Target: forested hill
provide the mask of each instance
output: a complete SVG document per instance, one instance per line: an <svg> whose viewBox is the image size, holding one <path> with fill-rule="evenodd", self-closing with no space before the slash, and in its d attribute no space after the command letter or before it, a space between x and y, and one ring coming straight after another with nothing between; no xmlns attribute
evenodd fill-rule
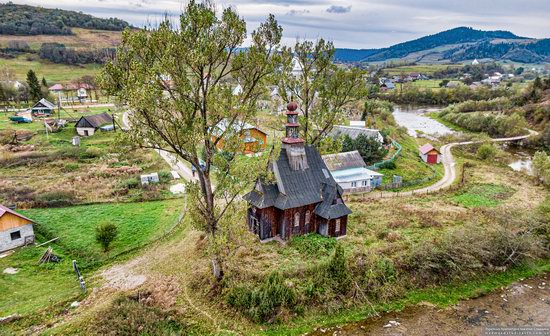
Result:
<svg viewBox="0 0 550 336"><path fill-rule="evenodd" d="M466 27L459 27L431 35L414 40L397 44L388 48L382 49L377 53L366 58L367 61L379 61L394 58L400 58L412 53L445 45L459 44L471 42L489 41L495 39L524 39L523 37L519 37L508 31L484 31Z"/></svg>
<svg viewBox="0 0 550 336"><path fill-rule="evenodd" d="M15 4L9 2L4 4L0 4L0 34L7 35L72 35L71 28L81 28L96 29L114 31L120 31L129 26L128 22L115 18L103 19L79 12Z"/></svg>
<svg viewBox="0 0 550 336"><path fill-rule="evenodd" d="M510 32L501 30L493 31L485 31L464 27L459 27L414 40L397 44L387 48L377 49L338 49L336 53L336 59L341 62L375 62L391 60L402 60L410 62L429 63L445 61L459 62L464 60L481 59L508 60L525 63L550 62L550 39L537 40L518 36Z"/></svg>

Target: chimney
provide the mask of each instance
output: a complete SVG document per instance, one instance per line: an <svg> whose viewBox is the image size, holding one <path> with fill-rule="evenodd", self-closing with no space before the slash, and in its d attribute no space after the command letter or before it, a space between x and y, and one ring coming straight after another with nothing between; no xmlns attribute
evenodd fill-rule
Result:
<svg viewBox="0 0 550 336"><path fill-rule="evenodd" d="M282 141L282 148L286 150L287 155L290 167L293 170L304 170L309 168L307 161L307 158L305 150L305 141L300 138L299 131L298 114L297 110L298 106L296 102L292 102L287 105L287 112L285 113L287 117L287 122L285 126L286 130L286 134Z"/></svg>

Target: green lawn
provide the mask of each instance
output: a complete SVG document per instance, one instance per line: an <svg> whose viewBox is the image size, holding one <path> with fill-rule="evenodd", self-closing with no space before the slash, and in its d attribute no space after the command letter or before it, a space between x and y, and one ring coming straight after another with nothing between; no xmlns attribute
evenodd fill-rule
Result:
<svg viewBox="0 0 550 336"><path fill-rule="evenodd" d="M467 208L484 207L495 207L513 195L515 190L506 186L491 184L476 184L468 187L453 196L451 200Z"/></svg>
<svg viewBox="0 0 550 336"><path fill-rule="evenodd" d="M6 67L10 69L14 72L15 79L19 81L26 81L27 72L31 69L36 72L38 79L45 77L49 84L60 83L67 83L86 75L95 76L99 71L101 65L93 64L88 64L80 66L75 66L52 63L48 61L38 59L37 55L22 54L15 58L11 59L0 59L0 67Z"/></svg>
<svg viewBox="0 0 550 336"><path fill-rule="evenodd" d="M447 67L460 68L464 65L460 64L424 64L422 65L417 65L403 66L392 68L386 68L382 71L391 75L399 75L403 73L408 74L412 72L416 72L424 74L431 75L435 72L447 69Z"/></svg>
<svg viewBox="0 0 550 336"><path fill-rule="evenodd" d="M40 242L56 237L60 239L52 244L55 254L62 258L62 263L38 265L38 260L47 247L29 247L20 249L10 256L0 260L0 316L16 313L25 314L56 306L78 299L81 293L77 279L71 268L71 260L76 259L86 279L99 266L164 235L176 222L183 205L181 199L140 203L122 203L79 206L64 208L37 209L25 210L20 212L36 221L35 233ZM99 223L111 222L118 226L119 235L109 252L104 253L95 241L95 228ZM14 276L1 273L7 266L20 269Z"/></svg>

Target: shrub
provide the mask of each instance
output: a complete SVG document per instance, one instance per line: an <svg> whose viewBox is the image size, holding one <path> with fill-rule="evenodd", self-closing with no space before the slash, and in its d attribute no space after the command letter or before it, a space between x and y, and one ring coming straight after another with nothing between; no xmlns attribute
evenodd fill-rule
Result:
<svg viewBox="0 0 550 336"><path fill-rule="evenodd" d="M134 189L139 187L140 185L140 180L136 177L133 177L120 181L119 186L121 188Z"/></svg>
<svg viewBox="0 0 550 336"><path fill-rule="evenodd" d="M477 153L476 154L478 158L482 160L486 160L491 159L495 157L497 153L497 149L493 144L489 143L484 143L477 149Z"/></svg>
<svg viewBox="0 0 550 336"><path fill-rule="evenodd" d="M79 159L90 159L99 157L102 155L102 151L100 149L96 148L87 148L86 150L82 151L80 151L79 155Z"/></svg>
<svg viewBox="0 0 550 336"><path fill-rule="evenodd" d="M158 173L160 182L162 183L166 183L171 180L172 180L172 176L170 171L159 171Z"/></svg>
<svg viewBox="0 0 550 336"><path fill-rule="evenodd" d="M76 197L74 193L69 191L51 191L53 192L48 192L40 194L34 197L38 206L47 207L60 207L69 206L75 204L77 201Z"/></svg>
<svg viewBox="0 0 550 336"><path fill-rule="evenodd" d="M336 245L337 242L335 238L329 237L325 237L318 234L306 234L308 235L294 236L290 241L289 245L299 251L300 253L308 255L326 255L332 251Z"/></svg>
<svg viewBox="0 0 550 336"><path fill-rule="evenodd" d="M64 172L72 172L78 170L80 166L78 163L66 163L62 170Z"/></svg>
<svg viewBox="0 0 550 336"><path fill-rule="evenodd" d="M90 324L85 326L86 330L84 333L90 335L180 335L185 334L188 327L177 319L177 315L169 311L164 311L157 307L146 306L134 298L119 296L108 308L99 312L95 317Z"/></svg>
<svg viewBox="0 0 550 336"><path fill-rule="evenodd" d="M279 273L271 273L258 287L252 288L241 285L232 288L227 295L227 303L238 309L251 319L258 322L265 322L273 320L282 308L291 308L296 301L296 295L294 290L285 284L283 276Z"/></svg>
<svg viewBox="0 0 550 336"><path fill-rule="evenodd" d="M109 248L110 244L115 240L118 234L118 229L116 225L112 223L106 223L99 225L96 229L96 240L102 247L105 253Z"/></svg>
<svg viewBox="0 0 550 336"><path fill-rule="evenodd" d="M351 279L350 273L348 269L344 250L341 244L337 244L333 255L327 266L327 276L333 280L333 288L342 293L346 293L348 290L350 285Z"/></svg>

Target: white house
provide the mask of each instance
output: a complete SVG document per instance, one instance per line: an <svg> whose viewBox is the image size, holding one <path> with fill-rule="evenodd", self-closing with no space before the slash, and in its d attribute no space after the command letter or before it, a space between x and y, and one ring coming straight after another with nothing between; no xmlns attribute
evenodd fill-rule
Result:
<svg viewBox="0 0 550 336"><path fill-rule="evenodd" d="M76 125L76 130L79 136L92 136L98 129L103 127L107 125L108 127L105 128L105 130L112 130L114 127L113 122L113 118L109 114L105 113L95 115L87 116L82 116L79 120Z"/></svg>
<svg viewBox="0 0 550 336"><path fill-rule="evenodd" d="M243 93L243 89L241 85L239 84L233 89L232 94L236 96L241 95Z"/></svg>
<svg viewBox="0 0 550 336"><path fill-rule="evenodd" d="M383 144L384 138L378 129L373 129L357 126L355 124L352 126L346 126L340 125L334 126L330 133L329 132L329 136L336 137L347 135L351 138L355 139L361 134L373 139L377 140L379 142ZM360 122L364 125L364 121Z"/></svg>
<svg viewBox="0 0 550 336"><path fill-rule="evenodd" d="M352 151L343 153L324 155L322 158L335 180L344 191L349 193L360 192L367 192L377 187L381 186L383 174L367 169L364 161L358 151Z"/></svg>
<svg viewBox="0 0 550 336"><path fill-rule="evenodd" d="M475 59L472 61L472 65L478 65L481 63L476 59Z"/></svg>
<svg viewBox="0 0 550 336"><path fill-rule="evenodd" d="M302 75L303 71L303 67L300 61L297 57L294 57L292 61L292 71L291 69L292 74L294 77L298 77Z"/></svg>
<svg viewBox="0 0 550 336"><path fill-rule="evenodd" d="M35 238L33 228L34 222L30 219L0 204L0 253L9 250L29 244L34 243Z"/></svg>

